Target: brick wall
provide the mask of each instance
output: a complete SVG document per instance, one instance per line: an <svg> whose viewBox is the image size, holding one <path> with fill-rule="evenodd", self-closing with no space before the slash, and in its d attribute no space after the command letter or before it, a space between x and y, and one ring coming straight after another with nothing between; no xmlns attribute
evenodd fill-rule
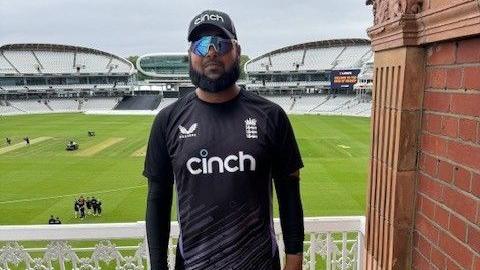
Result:
<svg viewBox="0 0 480 270"><path fill-rule="evenodd" d="M480 269L480 101L480 36L464 40L445 42L432 45L426 48L426 78L423 105L423 114L420 138L419 169L417 190L414 235L413 269Z"/></svg>

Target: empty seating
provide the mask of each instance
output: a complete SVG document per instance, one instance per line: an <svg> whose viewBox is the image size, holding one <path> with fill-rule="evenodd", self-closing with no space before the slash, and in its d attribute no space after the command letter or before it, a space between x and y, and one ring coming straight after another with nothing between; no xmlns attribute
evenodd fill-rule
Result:
<svg viewBox="0 0 480 270"><path fill-rule="evenodd" d="M18 71L22 73L33 74L38 74L41 69L40 70L40 65L34 56L34 54L30 51L4 51L4 55L15 67Z"/></svg>
<svg viewBox="0 0 480 270"><path fill-rule="evenodd" d="M0 115L17 114L22 113L24 112L14 107L10 106L6 106L0 105Z"/></svg>
<svg viewBox="0 0 480 270"><path fill-rule="evenodd" d="M17 73L17 71L10 65L2 54L0 54L0 73Z"/></svg>
<svg viewBox="0 0 480 270"><path fill-rule="evenodd" d="M265 57L257 60L253 61L248 64L248 70L259 71L269 71L270 67L270 62L269 57Z"/></svg>
<svg viewBox="0 0 480 270"><path fill-rule="evenodd" d="M112 110L118 103L120 98L114 97L110 98L89 98L84 101L83 102L82 110L87 110L85 111L92 110Z"/></svg>
<svg viewBox="0 0 480 270"><path fill-rule="evenodd" d="M43 68L41 73L70 73L75 72L74 65L74 53L70 52L57 52L43 51L39 51L34 53L41 63Z"/></svg>
<svg viewBox="0 0 480 270"><path fill-rule="evenodd" d="M178 99L176 98L163 98L160 103L158 107L157 106L157 110L160 110L175 102Z"/></svg>
<svg viewBox="0 0 480 270"><path fill-rule="evenodd" d="M329 48L324 48L310 49L306 51L303 67L302 65L298 70L328 70L332 68L332 64L333 62L343 50L343 47L327 47Z"/></svg>
<svg viewBox="0 0 480 270"><path fill-rule="evenodd" d="M13 101L9 101L11 106L21 111L30 113L47 112L51 112L51 110L44 104L44 100L17 100Z"/></svg>
<svg viewBox="0 0 480 270"><path fill-rule="evenodd" d="M77 99L49 99L48 102L49 106L55 111L65 112L78 111L79 104Z"/></svg>
<svg viewBox="0 0 480 270"><path fill-rule="evenodd" d="M125 96L117 105L114 109L117 110L154 110L158 107L161 102L161 97L158 95L143 95L139 96Z"/></svg>
<svg viewBox="0 0 480 270"><path fill-rule="evenodd" d="M334 69L343 69L360 68L366 60L364 57L371 52L371 46L347 46L343 52L339 56L335 63Z"/></svg>
<svg viewBox="0 0 480 270"><path fill-rule="evenodd" d="M281 106L282 108L285 112L289 112L291 108L293 102L293 98L289 96L265 96L265 98Z"/></svg>
<svg viewBox="0 0 480 270"><path fill-rule="evenodd" d="M103 73L108 70L107 69L107 65L110 61L111 57L108 57L104 55L97 54L77 53L76 56L75 66L80 68L79 72L84 73Z"/></svg>
<svg viewBox="0 0 480 270"><path fill-rule="evenodd" d="M351 96L347 96L337 95L336 97L332 97L330 98L320 106L313 109L312 112L334 112L336 111L345 105L348 101L352 99L352 97Z"/></svg>
<svg viewBox="0 0 480 270"><path fill-rule="evenodd" d="M275 54L271 56L271 60L272 64L270 71L286 71L295 70L296 68L296 64L300 64L302 62L302 58L304 51L305 50L297 50L295 51Z"/></svg>
<svg viewBox="0 0 480 270"><path fill-rule="evenodd" d="M292 113L308 113L320 104L321 104L326 101L326 100L328 96L326 95L320 95L316 96L300 96L296 98L296 101L294 106L292 109Z"/></svg>
<svg viewBox="0 0 480 270"><path fill-rule="evenodd" d="M126 63L114 58L111 62L109 66L112 68L111 71L117 73L129 73L130 69L131 69L129 65ZM106 68L109 70L111 69L108 67Z"/></svg>

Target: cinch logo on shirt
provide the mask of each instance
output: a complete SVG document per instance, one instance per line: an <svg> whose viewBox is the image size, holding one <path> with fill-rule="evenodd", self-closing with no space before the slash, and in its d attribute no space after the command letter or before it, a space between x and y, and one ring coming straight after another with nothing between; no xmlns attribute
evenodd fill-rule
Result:
<svg viewBox="0 0 480 270"><path fill-rule="evenodd" d="M225 171L233 173L234 172L241 171L241 172L245 171L245 162L249 161L249 171L255 171L256 167L256 161L254 157L248 154L244 154L244 151L239 151L238 155L230 155L223 159L217 156L215 156L208 158L208 151L205 149L201 149L200 154L201 158L195 157L190 158L186 163L187 168L191 174L195 175L202 174L211 174L215 172L220 173L224 173Z"/></svg>
<svg viewBox="0 0 480 270"><path fill-rule="evenodd" d="M195 25L199 24L204 21L206 20L217 21L221 20L223 23L224 21L223 17L217 14L202 14L201 16L197 18L194 22Z"/></svg>

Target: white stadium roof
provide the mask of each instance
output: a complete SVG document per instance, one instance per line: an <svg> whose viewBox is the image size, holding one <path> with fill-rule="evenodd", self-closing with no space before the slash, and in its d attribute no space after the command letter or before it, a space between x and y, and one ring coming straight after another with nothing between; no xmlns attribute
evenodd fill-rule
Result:
<svg viewBox="0 0 480 270"><path fill-rule="evenodd" d="M299 44L281 48L252 59L245 64L245 71L248 73L262 73L283 72L296 71L300 72L305 71L315 71L339 69L360 69L364 63L371 58L373 54L371 48L370 41L366 39L336 39L332 40L326 40Z"/></svg>
<svg viewBox="0 0 480 270"><path fill-rule="evenodd" d="M121 57L109 53L94 49L68 45L48 44L35 44L11 44L0 46L0 74L9 75L18 75L31 74L35 75L46 74L109 74L114 75L127 74L129 75L135 73L133 64Z"/></svg>

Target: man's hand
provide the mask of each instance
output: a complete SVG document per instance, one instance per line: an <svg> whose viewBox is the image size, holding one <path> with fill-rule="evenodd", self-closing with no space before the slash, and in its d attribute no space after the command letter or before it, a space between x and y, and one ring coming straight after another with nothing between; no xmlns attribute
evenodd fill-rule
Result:
<svg viewBox="0 0 480 270"><path fill-rule="evenodd" d="M303 254L286 254L286 259L285 266L283 270L302 270L303 256Z"/></svg>

